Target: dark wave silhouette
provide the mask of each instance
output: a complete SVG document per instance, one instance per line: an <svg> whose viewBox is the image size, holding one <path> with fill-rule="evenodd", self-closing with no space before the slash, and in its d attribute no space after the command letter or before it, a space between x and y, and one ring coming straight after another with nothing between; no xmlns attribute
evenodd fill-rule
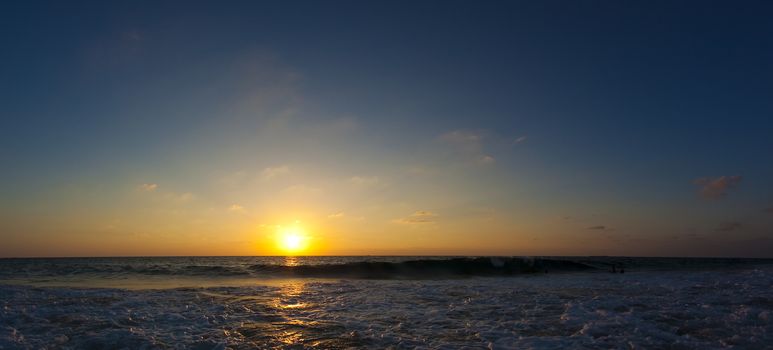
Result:
<svg viewBox="0 0 773 350"><path fill-rule="evenodd" d="M710 258L653 258L631 257L419 257L412 258L394 257L313 257L292 258L299 265L294 265L279 257L161 257L157 258L72 258L30 259L0 259L0 278L35 278L80 276L102 278L126 278L133 275L158 276L190 276L210 278L226 277L241 278L342 278L365 279L407 279L460 278L482 276L513 276L540 273L601 272L624 269L630 271L700 270L741 267L756 264L772 264L773 260L764 259Z"/></svg>
<svg viewBox="0 0 773 350"><path fill-rule="evenodd" d="M347 278L380 279L405 278L436 278L490 276L503 276L545 272L546 271L581 271L595 269L586 264L565 260L510 258L453 258L444 260L432 259L403 261L405 262L372 262L368 261L339 264L288 266L266 265L253 265L250 269L256 272L265 274L304 277L324 277Z"/></svg>

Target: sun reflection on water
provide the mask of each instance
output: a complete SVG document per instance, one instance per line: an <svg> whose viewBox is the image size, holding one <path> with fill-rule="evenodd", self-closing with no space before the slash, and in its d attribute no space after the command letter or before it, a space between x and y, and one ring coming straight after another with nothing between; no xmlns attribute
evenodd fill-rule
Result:
<svg viewBox="0 0 773 350"><path fill-rule="evenodd" d="M287 320L279 325L282 329L277 335L277 339L286 344L299 344L305 341L304 336L313 322L307 321L305 317L300 317L304 311L312 305L303 300L303 293L305 289L305 283L301 282L289 282L281 286L277 298L274 302L274 306ZM287 263L298 263L294 258L288 259Z"/></svg>
<svg viewBox="0 0 773 350"><path fill-rule="evenodd" d="M301 263L299 258L295 256L286 256L285 258L284 265L287 266L299 266L300 264Z"/></svg>
<svg viewBox="0 0 773 350"><path fill-rule="evenodd" d="M303 302L301 296L304 290L304 283L300 282L292 282L282 286L279 293L280 294L278 298L275 303L275 306L280 309L296 309L306 307L307 303Z"/></svg>

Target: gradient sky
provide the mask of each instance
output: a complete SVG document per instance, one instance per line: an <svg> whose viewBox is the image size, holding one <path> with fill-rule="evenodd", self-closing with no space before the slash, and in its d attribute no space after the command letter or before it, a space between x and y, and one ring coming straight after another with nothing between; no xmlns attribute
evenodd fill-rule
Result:
<svg viewBox="0 0 773 350"><path fill-rule="evenodd" d="M280 228L301 227L311 239L308 254L511 255L773 256L773 1L389 1L73 2L5 1L0 4L0 256L227 255L279 255L274 241Z"/></svg>

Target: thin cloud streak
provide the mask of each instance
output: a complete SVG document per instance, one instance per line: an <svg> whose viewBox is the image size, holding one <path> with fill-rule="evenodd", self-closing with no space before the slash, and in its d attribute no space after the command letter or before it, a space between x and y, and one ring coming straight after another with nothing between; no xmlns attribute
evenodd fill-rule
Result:
<svg viewBox="0 0 773 350"><path fill-rule="evenodd" d="M482 132L463 130L454 130L441 135L437 138L442 142L449 146L461 157L479 164L493 164L496 159L485 151L483 145L484 134Z"/></svg>
<svg viewBox="0 0 773 350"><path fill-rule="evenodd" d="M402 218L397 219L392 222L403 224L413 225L418 224L428 224L435 223L438 216L437 214L429 211L417 211L409 216Z"/></svg>
<svg viewBox="0 0 773 350"><path fill-rule="evenodd" d="M742 180L742 176L737 175L735 176L722 176L715 178L705 177L697 179L693 181L694 184L700 186L699 193L702 198L712 200L717 200L725 198L730 190L736 188Z"/></svg>
<svg viewBox="0 0 773 350"><path fill-rule="evenodd" d="M720 223L716 229L716 231L727 232L735 231L741 229L743 226L741 222L737 221L728 221L730 222L726 222Z"/></svg>
<svg viewBox="0 0 773 350"><path fill-rule="evenodd" d="M291 169L287 166L282 166L272 167L268 167L264 169L261 173L261 177L265 180L270 180L281 176L289 173Z"/></svg>
<svg viewBox="0 0 773 350"><path fill-rule="evenodd" d="M376 176L352 176L348 181L353 185L359 187L372 187L381 184L380 178Z"/></svg>
<svg viewBox="0 0 773 350"><path fill-rule="evenodd" d="M246 210L244 207L238 204L232 204L228 209L229 211L234 212L240 213L244 213Z"/></svg>
<svg viewBox="0 0 773 350"><path fill-rule="evenodd" d="M138 186L138 190L146 192L151 192L155 191L158 187L158 185L154 183L145 183Z"/></svg>

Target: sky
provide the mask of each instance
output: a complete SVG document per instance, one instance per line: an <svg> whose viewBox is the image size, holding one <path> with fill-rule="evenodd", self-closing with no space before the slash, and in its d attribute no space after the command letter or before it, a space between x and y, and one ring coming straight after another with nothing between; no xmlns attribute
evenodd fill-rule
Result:
<svg viewBox="0 0 773 350"><path fill-rule="evenodd" d="M283 255L281 239L289 233L301 236L307 255L575 255L773 257L773 3L766 1L161 1L106 2L5 1L0 6L0 257L52 256Z"/></svg>

